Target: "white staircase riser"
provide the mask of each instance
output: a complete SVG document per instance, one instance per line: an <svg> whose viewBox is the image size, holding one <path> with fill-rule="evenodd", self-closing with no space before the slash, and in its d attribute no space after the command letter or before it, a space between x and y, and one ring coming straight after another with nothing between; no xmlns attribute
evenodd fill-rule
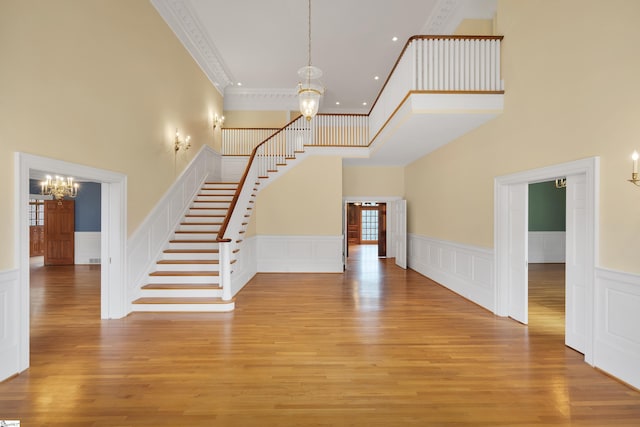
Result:
<svg viewBox="0 0 640 427"><path fill-rule="evenodd" d="M206 272L219 272L219 264L162 264L158 263L156 266L156 271L174 271L185 272L189 271Z"/></svg>
<svg viewBox="0 0 640 427"><path fill-rule="evenodd" d="M188 224L184 223L179 226L178 231L182 231L209 232L216 235L220 229L221 225L200 224L196 223L192 224L190 223Z"/></svg>
<svg viewBox="0 0 640 427"><path fill-rule="evenodd" d="M215 215L222 215L220 216L203 216L206 214L198 213L200 214L193 214L199 216L188 216L182 219L184 223L193 224L205 223L214 222L223 222L224 218L223 214L212 214Z"/></svg>
<svg viewBox="0 0 640 427"><path fill-rule="evenodd" d="M198 195L195 200L195 202L225 202L229 203L233 200L233 196L223 195Z"/></svg>
<svg viewBox="0 0 640 427"><path fill-rule="evenodd" d="M162 260L169 260L173 261L186 260L219 260L219 253L200 253L194 252L192 253L163 253L161 257Z"/></svg>
<svg viewBox="0 0 640 427"><path fill-rule="evenodd" d="M149 276L148 284L174 284L178 283L191 284L220 284L219 276Z"/></svg>
<svg viewBox="0 0 640 427"><path fill-rule="evenodd" d="M140 296L144 298L150 297L155 298L185 298L189 297L214 298L221 298L223 294L221 289L186 289L142 289Z"/></svg>
<svg viewBox="0 0 640 427"><path fill-rule="evenodd" d="M208 216L206 215L226 216L226 214L228 210L227 208L219 208L215 209L211 208L206 208L202 209L190 209L189 211L189 215L194 215L199 216L203 215Z"/></svg>
<svg viewBox="0 0 640 427"><path fill-rule="evenodd" d="M230 205L230 202L216 202L218 201L210 202L201 202L195 201L192 205L191 207L195 208L214 209L228 209Z"/></svg>
<svg viewBox="0 0 640 427"><path fill-rule="evenodd" d="M132 310L136 312L226 312L233 311L235 306L235 302L228 302L230 303L218 304L132 304Z"/></svg>
<svg viewBox="0 0 640 427"><path fill-rule="evenodd" d="M219 244L215 242L171 242L168 247L168 249L187 250L213 249L218 249Z"/></svg>
<svg viewBox="0 0 640 427"><path fill-rule="evenodd" d="M208 240L215 240L217 236L217 233L196 233L187 232L183 233L174 233L174 240L199 240L197 241L203 240L207 241Z"/></svg>

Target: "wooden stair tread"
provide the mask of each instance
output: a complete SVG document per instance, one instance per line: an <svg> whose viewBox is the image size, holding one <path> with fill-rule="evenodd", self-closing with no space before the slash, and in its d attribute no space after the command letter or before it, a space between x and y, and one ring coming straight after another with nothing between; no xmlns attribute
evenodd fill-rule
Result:
<svg viewBox="0 0 640 427"><path fill-rule="evenodd" d="M181 225L220 225L223 223L221 222L181 222L180 226Z"/></svg>
<svg viewBox="0 0 640 427"><path fill-rule="evenodd" d="M208 297L207 298L201 297L174 297L170 298L152 297L144 297L133 301L133 304L226 304L233 303L234 299L227 301L220 299L222 298Z"/></svg>
<svg viewBox="0 0 640 427"><path fill-rule="evenodd" d="M226 215L218 214L209 215L199 214L198 215L192 214L188 214L184 216L186 217L193 218L224 218L225 216Z"/></svg>
<svg viewBox="0 0 640 427"><path fill-rule="evenodd" d="M217 236L218 231L206 230L205 231L199 230L190 230L192 231L186 230L178 230L174 232L177 234L216 234Z"/></svg>
<svg viewBox="0 0 640 427"><path fill-rule="evenodd" d="M199 276L219 276L219 271L156 271L148 275L156 277L161 276L176 276L187 277L194 276L192 277Z"/></svg>
<svg viewBox="0 0 640 427"><path fill-rule="evenodd" d="M215 283L205 284L177 284L148 284L142 287L142 289L169 290L202 289L222 289L220 285Z"/></svg>

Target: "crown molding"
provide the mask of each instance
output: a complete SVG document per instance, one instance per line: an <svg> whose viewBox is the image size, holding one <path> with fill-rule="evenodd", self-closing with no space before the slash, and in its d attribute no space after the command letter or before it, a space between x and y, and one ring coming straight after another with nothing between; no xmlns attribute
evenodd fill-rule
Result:
<svg viewBox="0 0 640 427"><path fill-rule="evenodd" d="M421 30L421 34L430 35L451 35L459 23L453 22L456 15L462 4L462 0L439 0L433 12L426 23Z"/></svg>
<svg viewBox="0 0 640 427"><path fill-rule="evenodd" d="M188 1L182 0L151 0L152 4L207 76L219 92L223 94L226 88L231 85L234 80L232 75L214 44L209 38Z"/></svg>
<svg viewBox="0 0 640 427"><path fill-rule="evenodd" d="M299 108L296 88L272 89L248 88L228 87L224 92L224 110L248 110L259 111L282 110L292 111Z"/></svg>

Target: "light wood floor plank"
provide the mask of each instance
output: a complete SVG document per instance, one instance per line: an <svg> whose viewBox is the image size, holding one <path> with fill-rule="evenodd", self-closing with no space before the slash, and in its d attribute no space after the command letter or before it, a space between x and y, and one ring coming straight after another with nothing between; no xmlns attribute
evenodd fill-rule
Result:
<svg viewBox="0 0 640 427"><path fill-rule="evenodd" d="M99 320L99 267L32 267L31 369L0 384L0 419L20 419L25 426L320 426L635 426L640 425L640 394L585 364L582 355L564 346L562 266L530 266L530 326L494 316L413 271L399 269L392 260L360 259L354 250L346 274L258 274L237 297L235 313L135 313L121 320Z"/></svg>

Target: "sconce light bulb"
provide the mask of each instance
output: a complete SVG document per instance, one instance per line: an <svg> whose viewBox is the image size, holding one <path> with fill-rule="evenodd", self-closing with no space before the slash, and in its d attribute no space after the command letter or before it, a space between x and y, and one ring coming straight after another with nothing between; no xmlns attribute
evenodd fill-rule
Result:
<svg viewBox="0 0 640 427"><path fill-rule="evenodd" d="M637 151L634 151L632 155L632 160L636 161L638 160L640 156Z"/></svg>

